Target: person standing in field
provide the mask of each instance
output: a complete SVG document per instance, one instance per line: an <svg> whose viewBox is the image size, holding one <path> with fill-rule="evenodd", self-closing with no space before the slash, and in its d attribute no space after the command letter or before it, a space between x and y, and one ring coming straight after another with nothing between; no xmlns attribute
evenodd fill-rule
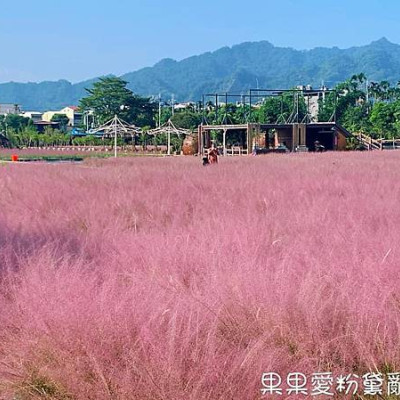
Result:
<svg viewBox="0 0 400 400"><path fill-rule="evenodd" d="M219 154L217 149L213 147L212 147L209 152L208 155L208 160L210 164L214 164L218 163L218 156Z"/></svg>

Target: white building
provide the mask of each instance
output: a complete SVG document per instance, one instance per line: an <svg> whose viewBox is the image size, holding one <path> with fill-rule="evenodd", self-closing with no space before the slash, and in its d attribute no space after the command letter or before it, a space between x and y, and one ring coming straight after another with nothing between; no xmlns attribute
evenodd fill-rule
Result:
<svg viewBox="0 0 400 400"><path fill-rule="evenodd" d="M21 113L18 115L25 117L25 118L29 118L33 120L33 122L37 122L42 120L43 113L34 111L25 111Z"/></svg>
<svg viewBox="0 0 400 400"><path fill-rule="evenodd" d="M9 104L5 103L1 104L0 102L0 115L13 114L20 114L21 112L21 110L20 105L16 104Z"/></svg>

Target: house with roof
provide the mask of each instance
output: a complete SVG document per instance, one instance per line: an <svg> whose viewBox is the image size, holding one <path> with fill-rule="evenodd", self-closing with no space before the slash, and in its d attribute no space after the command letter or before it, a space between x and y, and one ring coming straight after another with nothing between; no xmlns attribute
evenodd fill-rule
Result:
<svg viewBox="0 0 400 400"><path fill-rule="evenodd" d="M52 119L54 115L58 114L62 114L67 116L69 120L68 125L68 126L73 127L75 127L81 125L83 121L83 115L80 111L79 113L79 108L76 106L69 106L57 111L48 111L43 114L42 119L44 121L51 122Z"/></svg>
<svg viewBox="0 0 400 400"><path fill-rule="evenodd" d="M42 116L43 114L42 112L32 111L25 111L19 114L19 115L26 118L30 118L33 122L37 122L42 120Z"/></svg>

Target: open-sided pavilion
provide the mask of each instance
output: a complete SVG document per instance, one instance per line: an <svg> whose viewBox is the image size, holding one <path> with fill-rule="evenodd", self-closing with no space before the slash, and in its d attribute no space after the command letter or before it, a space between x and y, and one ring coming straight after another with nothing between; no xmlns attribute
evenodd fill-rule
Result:
<svg viewBox="0 0 400 400"><path fill-rule="evenodd" d="M218 115L218 102L221 97L227 105L228 98L240 96L244 121L240 124L229 124L227 114L223 118L224 124L208 124L206 117L198 128L198 152L203 155L212 145L216 145L212 139L212 134L222 136L222 142L219 147L223 155L247 154L259 148L268 150L283 145L291 151L295 151L300 148L314 150L316 140L328 150L340 150L346 148L346 140L351 134L336 122L336 100L333 113L328 121L317 121L310 108L310 99L314 97L318 100L330 93L335 93L335 100L337 96L335 91L324 89L315 90L302 88L289 90L273 89L251 89L249 95L217 94L211 94L203 95L203 111L206 106L205 100L210 97L215 100L215 114ZM272 123L257 123L252 111L255 105L260 98L283 96L293 96L293 108L289 116L282 114ZM227 146L227 140L232 132L241 132L244 139L240 146ZM305 115L300 115L299 108L300 95L304 97L307 108Z"/></svg>

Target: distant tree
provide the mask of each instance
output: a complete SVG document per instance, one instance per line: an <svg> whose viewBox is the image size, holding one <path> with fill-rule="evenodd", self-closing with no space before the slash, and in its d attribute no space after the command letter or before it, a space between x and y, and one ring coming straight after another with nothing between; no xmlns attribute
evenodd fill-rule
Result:
<svg viewBox="0 0 400 400"><path fill-rule="evenodd" d="M38 134L37 129L31 126L26 126L20 133L21 140L24 146L29 147L33 146L37 146L38 140Z"/></svg>
<svg viewBox="0 0 400 400"><path fill-rule="evenodd" d="M348 90L356 91L357 90L361 90L361 87L367 79L364 73L358 73L360 74L353 75L349 80L344 83L348 85Z"/></svg>
<svg viewBox="0 0 400 400"><path fill-rule="evenodd" d="M371 126L370 122L368 118L368 113L369 107L365 104L361 104L358 106L351 106L347 107L341 116L340 121L343 126L351 132L363 132L365 133L371 131Z"/></svg>
<svg viewBox="0 0 400 400"><path fill-rule="evenodd" d="M10 114L6 115L1 115L0 118L0 131L6 131L6 127L7 125L7 130L9 129L13 129L14 131L19 132L28 126L33 126L33 121L29 118L24 117L16 114Z"/></svg>
<svg viewBox="0 0 400 400"><path fill-rule="evenodd" d="M372 125L372 132L382 136L386 138L390 138L394 136L395 132L395 116L394 112L395 110L393 105L381 102L377 102L373 107L369 119Z"/></svg>
<svg viewBox="0 0 400 400"><path fill-rule="evenodd" d="M385 101L394 101L400 97L400 86L396 87L391 86L390 82L386 81L382 81L380 82L371 82L369 86L369 91L370 95L374 100L374 102Z"/></svg>
<svg viewBox="0 0 400 400"><path fill-rule="evenodd" d="M218 107L218 114L217 116L214 112L214 117L217 118L215 122L218 124L232 124L243 123L245 122L245 118L243 118L243 111L239 110L239 109L235 104L231 104L227 103L229 104L223 105Z"/></svg>
<svg viewBox="0 0 400 400"><path fill-rule="evenodd" d="M51 122L56 122L59 124L61 132L66 132L68 124L69 124L69 119L66 114L61 114L57 113L56 115L55 113L51 119Z"/></svg>
<svg viewBox="0 0 400 400"><path fill-rule="evenodd" d="M17 132L12 128L11 128L7 130L7 138L11 147L19 147L20 145L20 139Z"/></svg>
<svg viewBox="0 0 400 400"><path fill-rule="evenodd" d="M44 130L43 134L49 136L49 137L53 135L54 133L54 129L50 126L46 126Z"/></svg>
<svg viewBox="0 0 400 400"><path fill-rule="evenodd" d="M96 119L101 124L111 119L116 115L127 122L139 125L154 125L154 116L157 105L146 98L136 95L126 87L127 82L117 77L105 77L94 83L93 89L86 89L88 96L80 100L80 107L83 112L93 110Z"/></svg>
<svg viewBox="0 0 400 400"><path fill-rule="evenodd" d="M185 111L178 112L174 114L171 118L171 120L175 126L186 129L194 129L198 127L199 124L200 126L201 120L201 115L192 111L184 110Z"/></svg>
<svg viewBox="0 0 400 400"><path fill-rule="evenodd" d="M306 105L304 97L299 94L299 96L293 93L287 93L278 97L267 97L261 106L258 111L258 121L262 123L270 123L283 122L287 120L292 114L294 117L298 110L298 117L295 119L301 121L307 112Z"/></svg>
<svg viewBox="0 0 400 400"><path fill-rule="evenodd" d="M320 100L319 103L318 117L319 121L328 121L334 114L337 121L349 128L345 123L350 121L354 122L355 115L364 115L365 119L368 112L368 106L366 103L366 94L361 85L366 79L365 74L361 74L357 75L354 75L349 79L337 85L334 92L328 93L325 98ZM356 111L355 113L348 110L354 107L361 107L364 109Z"/></svg>
<svg viewBox="0 0 400 400"><path fill-rule="evenodd" d="M258 111L258 121L262 123L276 123L282 114L284 121L288 118L291 112L290 105L285 101L281 98L274 97L270 97L265 100L262 105Z"/></svg>

